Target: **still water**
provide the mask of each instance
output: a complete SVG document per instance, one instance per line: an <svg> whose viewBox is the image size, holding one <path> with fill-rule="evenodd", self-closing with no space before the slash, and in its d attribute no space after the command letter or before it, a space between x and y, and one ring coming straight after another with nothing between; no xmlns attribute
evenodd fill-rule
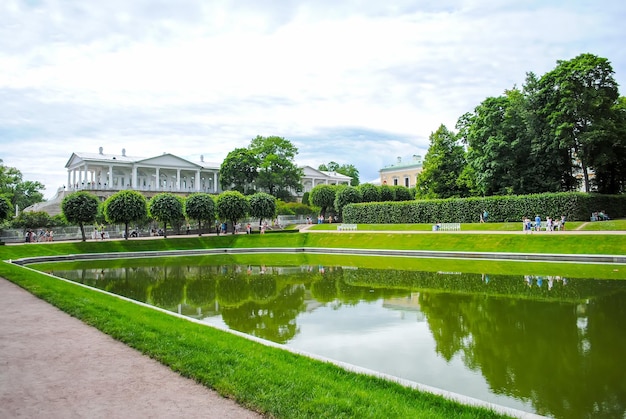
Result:
<svg viewBox="0 0 626 419"><path fill-rule="evenodd" d="M626 281L565 278L560 276L467 274L459 272L429 272L316 265L289 266L243 265L209 265L204 259L202 263L164 264L157 261L151 266L111 268L103 261L100 266L69 270L53 269L56 275L202 320L208 324L223 326L315 354L494 403L544 415L562 418L626 418Z"/></svg>

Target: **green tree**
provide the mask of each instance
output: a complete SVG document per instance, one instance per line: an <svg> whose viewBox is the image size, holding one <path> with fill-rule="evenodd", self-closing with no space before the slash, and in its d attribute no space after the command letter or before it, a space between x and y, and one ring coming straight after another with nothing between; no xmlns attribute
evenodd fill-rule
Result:
<svg viewBox="0 0 626 419"><path fill-rule="evenodd" d="M249 204L244 195L237 191L227 191L220 194L217 199L216 206L218 217L222 220L229 220L233 226L237 223L237 221L245 217L249 210ZM234 227L233 229L233 235L234 233Z"/></svg>
<svg viewBox="0 0 626 419"><path fill-rule="evenodd" d="M394 190L395 201L409 201L415 198L411 196L411 194L410 189L402 185L395 185L390 187Z"/></svg>
<svg viewBox="0 0 626 419"><path fill-rule="evenodd" d="M464 195L459 187L458 180L466 163L465 160L465 152L463 146L459 144L456 136L453 132L449 131L445 125L441 125L437 130L430 135L430 145L423 164L423 171L418 175L416 184L417 196L421 198L440 198L459 197Z"/></svg>
<svg viewBox="0 0 626 419"><path fill-rule="evenodd" d="M301 179L303 175L302 169L298 168L294 162L295 157L298 152L297 148L289 141L281 137L274 136L266 137L258 136L251 141L249 148L260 161L258 175L256 179L257 186L265 190L270 194L280 198L287 198L291 196L290 190L298 192L302 190Z"/></svg>
<svg viewBox="0 0 626 419"><path fill-rule="evenodd" d="M129 237L128 227L130 222L139 222L145 219L148 213L147 208L147 203L145 197L139 192L131 190L123 190L112 195L104 202L104 211L105 219L111 223L122 223L125 227L125 240Z"/></svg>
<svg viewBox="0 0 626 419"><path fill-rule="evenodd" d="M253 150L245 148L237 148L229 153L221 165L219 174L221 187L225 190L230 188L242 193L246 193L246 187L249 187L257 179L260 164L260 160Z"/></svg>
<svg viewBox="0 0 626 419"><path fill-rule="evenodd" d="M567 154L563 169L564 189L575 190L578 185L577 174L582 173L584 191L590 191L589 173L592 168L590 163L595 161L598 143L604 141L607 135L606 130L614 116L614 108L619 97L618 86L613 76L614 72L608 59L586 53L566 61L559 60L555 69L545 74L539 81L540 107L538 111L539 115L546 119L552 141L547 145Z"/></svg>
<svg viewBox="0 0 626 419"><path fill-rule="evenodd" d="M334 207L335 198L336 194L336 186L321 184L323 185L318 185L312 188L310 195L309 201L315 206L320 208L321 215L325 218L327 209Z"/></svg>
<svg viewBox="0 0 626 419"><path fill-rule="evenodd" d="M12 209L11 204L8 198L2 195L0 195L0 223L10 218L10 216L12 213Z"/></svg>
<svg viewBox="0 0 626 419"><path fill-rule="evenodd" d="M613 108L614 117L609 120L603 121L602 129L595 129L592 135L599 137L592 142L589 164L593 167L595 173L592 182L599 193L610 194L617 194L626 192L626 166L622 163L626 161L626 97L620 97L617 103Z"/></svg>
<svg viewBox="0 0 626 419"><path fill-rule="evenodd" d="M342 214L343 208L347 205L351 203L358 203L362 202L362 196L360 191L358 188L350 186L343 186L343 185L337 188L336 196L334 202L334 207L336 212L339 216L343 218Z"/></svg>
<svg viewBox="0 0 626 419"><path fill-rule="evenodd" d="M199 236L202 236L202 221L206 221L206 225L211 225L215 219L215 202L211 195L204 193L194 193L187 197L184 204L184 211L187 217L198 221Z"/></svg>
<svg viewBox="0 0 626 419"><path fill-rule="evenodd" d="M62 213L69 223L77 223L81 230L82 242L86 241L86 236L84 226L85 223L90 223L94 222L98 213L99 201L96 196L88 192L80 191L65 196L61 204Z"/></svg>
<svg viewBox="0 0 626 419"><path fill-rule="evenodd" d="M340 165L336 162L332 161L327 164L328 165L322 164L318 166L318 170L322 171L335 172L351 177L350 186L359 186L359 171L355 166L351 164L346 164Z"/></svg>
<svg viewBox="0 0 626 419"><path fill-rule="evenodd" d="M379 186L380 201L383 202L395 201L395 192L389 185L385 184Z"/></svg>
<svg viewBox="0 0 626 419"><path fill-rule="evenodd" d="M272 219L276 215L277 207L277 203L275 197L266 193L260 192L252 195L248 198L249 204L249 215L255 218L259 218L259 224L261 224L263 219Z"/></svg>
<svg viewBox="0 0 626 419"><path fill-rule="evenodd" d="M18 169L11 167L4 166L2 159L0 159L0 195L4 195L9 201L14 209L16 205L21 210L36 203L43 201L43 195L40 191L45 190L45 186L37 181L24 181L22 173Z"/></svg>
<svg viewBox="0 0 626 419"><path fill-rule="evenodd" d="M152 198L148 203L149 215L158 222L163 222L164 238L167 238L167 224L173 225L174 223L178 222L184 218L183 205L179 199L174 195L170 193L159 193Z"/></svg>
<svg viewBox="0 0 626 419"><path fill-rule="evenodd" d="M59 225L58 219L52 217L47 213L43 211L22 211L16 218L11 221L11 226L15 228L21 228L25 230L38 228L45 227L51 227Z"/></svg>
<svg viewBox="0 0 626 419"><path fill-rule="evenodd" d="M357 185L362 195L362 202L376 202L380 201L380 192L379 188L375 185L368 183Z"/></svg>

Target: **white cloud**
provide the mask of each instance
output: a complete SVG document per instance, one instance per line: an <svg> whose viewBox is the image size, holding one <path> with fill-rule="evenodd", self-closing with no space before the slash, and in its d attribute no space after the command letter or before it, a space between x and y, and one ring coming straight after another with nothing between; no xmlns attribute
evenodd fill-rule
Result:
<svg viewBox="0 0 626 419"><path fill-rule="evenodd" d="M442 123L453 129L457 118L487 98L524 82L525 72L546 73L559 61L587 51L610 59L619 83L626 72L626 54L622 46L625 33L620 20L626 10L621 2L504 1L496 3L478 0L447 0L427 7L416 1L384 2L277 1L217 2L113 1L101 3L9 0L0 7L0 96L4 101L0 117L0 139L3 163L20 168L27 179L45 182L49 198L66 179L64 165L73 151L95 151L100 145L111 151L126 148L129 154L148 156L166 151L191 159L203 154L208 160L221 161L231 149L247 145L255 135L279 135L296 142L300 150L298 162L314 166L332 161L355 164L363 181L375 178L379 169L399 157L426 153L429 135ZM20 149L24 147L46 157L46 166L32 165Z"/></svg>

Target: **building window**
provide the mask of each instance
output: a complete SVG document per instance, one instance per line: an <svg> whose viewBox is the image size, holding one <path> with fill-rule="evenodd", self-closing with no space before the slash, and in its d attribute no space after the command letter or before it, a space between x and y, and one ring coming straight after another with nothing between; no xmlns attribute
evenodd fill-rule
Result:
<svg viewBox="0 0 626 419"><path fill-rule="evenodd" d="M404 179L404 186L408 188L410 184L410 181L408 176L405 176Z"/></svg>
<svg viewBox="0 0 626 419"><path fill-rule="evenodd" d="M396 186L398 185L398 179L399 178L395 177L393 179L393 185Z"/></svg>

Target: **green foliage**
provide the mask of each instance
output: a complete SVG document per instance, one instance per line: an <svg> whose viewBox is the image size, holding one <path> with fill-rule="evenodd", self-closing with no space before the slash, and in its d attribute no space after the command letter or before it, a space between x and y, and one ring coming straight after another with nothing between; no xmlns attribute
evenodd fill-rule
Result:
<svg viewBox="0 0 626 419"><path fill-rule="evenodd" d="M164 226L164 237L167 238L167 224L173 224L184 219L183 205L179 199L174 195L170 193L159 193L150 200L148 204L150 216L154 218L157 222L162 222Z"/></svg>
<svg viewBox="0 0 626 419"><path fill-rule="evenodd" d="M94 222L96 218L100 204L98 198L94 195L88 192L80 191L68 195L62 200L61 207L63 215L67 220L68 222L78 224L80 228L82 237L82 241L86 241L86 236L84 228L84 224Z"/></svg>
<svg viewBox="0 0 626 419"><path fill-rule="evenodd" d="M302 204L309 206L309 197L310 193L305 191L302 197Z"/></svg>
<svg viewBox="0 0 626 419"><path fill-rule="evenodd" d="M362 202L376 202L380 201L380 191L378 187L372 184L365 183L357 186L360 191L362 196Z"/></svg>
<svg viewBox="0 0 626 419"><path fill-rule="evenodd" d="M300 182L303 175L302 169L298 168L294 161L295 157L298 153L298 149L288 140L281 137L274 136L266 137L258 136L251 141L249 149L260 161L256 183L258 187L279 198L287 198L291 196L290 190L299 191L303 190Z"/></svg>
<svg viewBox="0 0 626 419"><path fill-rule="evenodd" d="M9 218L12 213L12 209L11 204L8 198L2 195L0 195L0 222L5 220Z"/></svg>
<svg viewBox="0 0 626 419"><path fill-rule="evenodd" d="M198 225L199 235L202 235L202 222L206 220L206 225L211 225L215 219L215 202L211 195L204 193L194 193L187 197L184 203L184 213L190 218L198 221Z"/></svg>
<svg viewBox="0 0 626 419"><path fill-rule="evenodd" d="M246 187L254 182L258 175L258 170L261 162L253 150L245 148L237 148L229 153L221 165L219 174L221 187L225 190L231 188L242 193L246 193Z"/></svg>
<svg viewBox="0 0 626 419"><path fill-rule="evenodd" d="M456 135L447 129L446 125L441 125L438 130L430 135L430 145L423 164L423 171L418 175L416 184L417 196L424 198L440 198L459 197L466 194L459 187L458 179L466 164L464 147L458 143ZM396 201L407 200L409 199L400 199L396 196Z"/></svg>
<svg viewBox="0 0 626 419"><path fill-rule="evenodd" d="M123 190L112 195L104 202L104 215L106 220L111 223L125 224L125 238L128 239L128 225L132 222L139 222L145 219L148 214L146 198L139 192L131 190Z"/></svg>
<svg viewBox="0 0 626 419"><path fill-rule="evenodd" d="M482 198L456 198L407 202L362 203L346 205L343 212L344 223L367 223L378 224L455 222L466 223L475 223L479 221L480 215L485 209L489 214L489 222L520 222L524 216L533 217L538 214L544 219L549 216L555 219L565 215L569 221L589 220L591 213L603 210L613 218L626 216L626 196L621 196L563 192L518 196L498 196Z"/></svg>
<svg viewBox="0 0 626 419"><path fill-rule="evenodd" d="M237 221L245 217L248 213L249 209L249 205L248 201L244 195L237 191L227 191L222 193L218 196L216 208L218 216L221 220L230 220L233 226L237 223Z"/></svg>
<svg viewBox="0 0 626 419"><path fill-rule="evenodd" d="M275 197L266 193L260 192L250 196L248 199L249 205L249 215L260 220L265 219L272 219L276 216L277 203Z"/></svg>
<svg viewBox="0 0 626 419"><path fill-rule="evenodd" d="M317 213L318 211L317 209L305 204L296 202L290 202L286 203L279 200L277 203L277 215L312 215Z"/></svg>
<svg viewBox="0 0 626 419"><path fill-rule="evenodd" d="M379 190L380 202L396 201L395 200L395 192L389 185L385 184L379 186Z"/></svg>
<svg viewBox="0 0 626 419"><path fill-rule="evenodd" d="M32 229L47 227L52 227L60 225L60 219L51 217L48 213L41 211L29 212L23 211L17 216L19 217L14 218L10 224L13 228Z"/></svg>
<svg viewBox="0 0 626 419"><path fill-rule="evenodd" d="M334 207L337 214L341 215L345 206L352 203L360 203L362 200L362 196L360 191L358 188L350 186L338 187L334 203Z"/></svg>
<svg viewBox="0 0 626 419"><path fill-rule="evenodd" d="M414 198L411 194L409 188L406 187L401 185L394 185L389 188L392 188L395 199L395 201L409 201L414 199Z"/></svg>
<svg viewBox="0 0 626 419"><path fill-rule="evenodd" d="M43 201L43 195L40 191L45 190L45 186L41 183L37 181L25 181L21 172L17 169L12 167L8 167L4 165L2 159L0 159L0 196L4 196L9 200L11 208L15 208L16 204L20 210L36 203Z"/></svg>
<svg viewBox="0 0 626 419"><path fill-rule="evenodd" d="M325 218L327 209L334 207L335 198L336 194L336 186L332 185L327 185L323 184L315 186L311 191L310 196L310 202L315 206L320 208L321 213Z"/></svg>

